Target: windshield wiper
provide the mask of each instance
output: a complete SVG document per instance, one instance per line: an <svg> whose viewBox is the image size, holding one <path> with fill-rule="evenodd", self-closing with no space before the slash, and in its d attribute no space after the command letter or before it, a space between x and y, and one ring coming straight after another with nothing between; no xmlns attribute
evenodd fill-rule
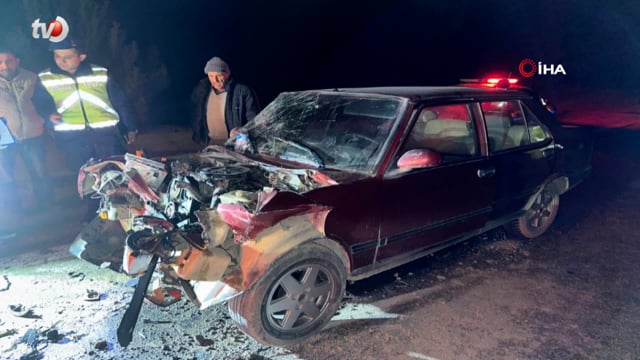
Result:
<svg viewBox="0 0 640 360"><path fill-rule="evenodd" d="M282 142L292 147L296 148L300 150L304 153L308 155L308 159L313 161L312 165L316 166L318 168L324 168L324 162L317 152L311 148L307 145L294 141L280 138L276 137L275 140ZM278 155L278 157L284 159L298 162L302 162L299 157L295 156L295 154L289 154L286 156L281 156L287 153L286 149L282 154Z"/></svg>

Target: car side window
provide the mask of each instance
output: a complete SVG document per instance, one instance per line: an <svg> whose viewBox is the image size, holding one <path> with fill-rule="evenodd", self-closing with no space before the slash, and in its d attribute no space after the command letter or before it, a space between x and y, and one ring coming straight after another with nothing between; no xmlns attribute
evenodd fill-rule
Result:
<svg viewBox="0 0 640 360"><path fill-rule="evenodd" d="M478 151L476 137L470 110L466 104L452 104L448 105L426 107L421 110L401 150L400 155L415 149L426 149L436 151L441 157L443 163L467 159L476 155Z"/></svg>
<svg viewBox="0 0 640 360"><path fill-rule="evenodd" d="M549 137L548 132L536 116L518 101L495 101L481 103L483 113L487 132L487 136L490 152L494 152L528 145L534 143L544 141Z"/></svg>
<svg viewBox="0 0 640 360"><path fill-rule="evenodd" d="M539 119L525 104L521 104L523 109L526 121L531 143L543 142L551 137L551 133L548 129Z"/></svg>

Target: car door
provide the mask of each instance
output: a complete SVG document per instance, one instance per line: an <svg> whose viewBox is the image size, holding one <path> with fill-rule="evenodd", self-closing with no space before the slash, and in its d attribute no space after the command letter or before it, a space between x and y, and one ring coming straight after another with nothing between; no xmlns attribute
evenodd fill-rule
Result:
<svg viewBox="0 0 640 360"><path fill-rule="evenodd" d="M481 102L480 104L486 126L490 157L490 165L495 168L495 176L497 183L497 192L493 207L492 219L499 219L505 216L511 216L523 208L527 201L551 173L555 154L552 139L548 130L533 113L519 100L498 100Z"/></svg>
<svg viewBox="0 0 640 360"><path fill-rule="evenodd" d="M469 104L450 104L438 106L426 106L418 113L411 129L382 181L380 241L376 261L388 261L395 257L411 256L445 241L453 239L483 227L491 210L490 205L494 195L496 186L493 170L487 157L481 155L474 118ZM427 149L440 155L440 161L433 166L413 169L398 168L398 162L406 152Z"/></svg>

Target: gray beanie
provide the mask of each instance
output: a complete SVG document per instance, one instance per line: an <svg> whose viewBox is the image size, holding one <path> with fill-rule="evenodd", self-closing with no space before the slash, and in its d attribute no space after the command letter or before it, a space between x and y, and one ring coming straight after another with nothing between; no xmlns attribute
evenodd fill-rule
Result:
<svg viewBox="0 0 640 360"><path fill-rule="evenodd" d="M206 64L204 69L204 73L206 74L210 72L217 72L226 74L231 72L230 71L229 67L226 62L219 57L212 57Z"/></svg>

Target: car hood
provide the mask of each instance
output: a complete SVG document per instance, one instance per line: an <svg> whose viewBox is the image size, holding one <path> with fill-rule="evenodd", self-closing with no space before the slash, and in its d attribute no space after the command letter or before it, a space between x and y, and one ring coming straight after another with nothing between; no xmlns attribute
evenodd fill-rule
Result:
<svg viewBox="0 0 640 360"><path fill-rule="evenodd" d="M305 225L324 234L324 220L331 209L304 195L313 190L339 184L332 177L316 169L295 168L253 159L219 146L210 146L203 152L153 160L127 154L122 160L110 160L88 164L81 168L78 178L78 190L81 196L98 196L102 198L98 218L78 235L72 247L73 254L92 263L118 270L127 259L117 259L117 253L122 251L126 242L140 241L130 239L127 234L135 233L144 235L171 232L197 249L204 250L219 246L231 237L237 244L257 239L264 230L288 218L301 216ZM124 269L130 273L136 273L136 269Z"/></svg>

